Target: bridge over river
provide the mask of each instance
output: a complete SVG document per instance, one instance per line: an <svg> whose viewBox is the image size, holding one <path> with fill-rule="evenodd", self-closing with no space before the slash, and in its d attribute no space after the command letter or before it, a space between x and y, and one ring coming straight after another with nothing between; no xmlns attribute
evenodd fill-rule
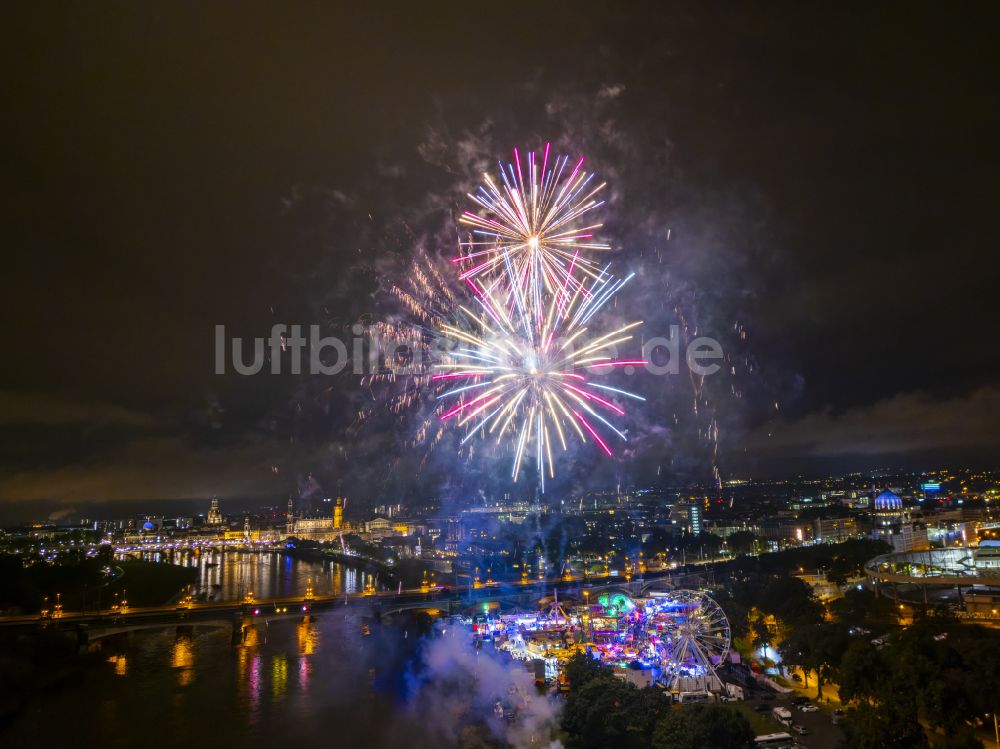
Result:
<svg viewBox="0 0 1000 749"><path fill-rule="evenodd" d="M81 612L64 612L50 616L29 615L0 617L0 632L29 632L44 629L75 633L81 646L106 637L147 629L212 627L232 629L234 642L244 638L249 627L287 619L297 620L339 607L346 607L377 618L394 616L407 611L425 611L436 616L463 612L486 603L495 604L502 608L531 608L544 596L555 593L583 599L583 590L597 592L617 588L637 596L654 589L666 590L683 585L704 584L704 575L699 573L656 573L630 581L615 577L563 578L556 580L487 584L465 590L414 590L316 596L309 594L272 599L217 602L201 602L186 600L179 603L160 606Z"/></svg>

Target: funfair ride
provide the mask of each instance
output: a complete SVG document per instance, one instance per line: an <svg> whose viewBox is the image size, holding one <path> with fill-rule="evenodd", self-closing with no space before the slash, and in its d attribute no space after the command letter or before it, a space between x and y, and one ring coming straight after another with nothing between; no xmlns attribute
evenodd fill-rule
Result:
<svg viewBox="0 0 1000 749"><path fill-rule="evenodd" d="M680 589L655 599L647 608L651 639L662 664L664 680L674 692L719 691L723 687L716 671L727 659L731 643L731 634L728 619L719 605L708 595L702 592Z"/></svg>

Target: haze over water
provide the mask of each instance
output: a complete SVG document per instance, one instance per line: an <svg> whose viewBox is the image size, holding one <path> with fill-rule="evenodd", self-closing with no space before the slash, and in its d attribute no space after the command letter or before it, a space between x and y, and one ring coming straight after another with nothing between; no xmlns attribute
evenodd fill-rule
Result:
<svg viewBox="0 0 1000 749"><path fill-rule="evenodd" d="M412 657L420 640L411 624L377 626L353 608L323 610L312 622L289 619L257 624L242 644L232 645L230 630L199 628L180 632L173 627L102 640L97 664L86 669L78 679L36 699L0 734L6 746L25 746L41 741L51 746L113 747L122 746L188 747L218 740L233 745L243 741L312 741L337 737L345 725L370 742L402 728L401 716L394 713L393 722L384 719L403 689L407 660ZM352 593L364 587L364 573L337 565L306 562L277 554L204 554L197 558L186 552L173 552L174 562L190 564L199 568L199 588L227 601L252 588L259 599L302 594L311 579L317 592Z"/></svg>

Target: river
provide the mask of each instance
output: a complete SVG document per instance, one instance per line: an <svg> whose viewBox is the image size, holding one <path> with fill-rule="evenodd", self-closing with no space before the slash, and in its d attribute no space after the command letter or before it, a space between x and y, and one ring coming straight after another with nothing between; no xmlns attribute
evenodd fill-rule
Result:
<svg viewBox="0 0 1000 749"><path fill-rule="evenodd" d="M311 583L316 596L361 593L368 583L378 584L373 574L332 562L315 562L299 560L285 554L274 552L255 553L234 551L197 553L185 550L169 550L127 555L145 561L170 563L198 569L198 578L194 592L199 600L238 601L251 592L258 601L303 595Z"/></svg>
<svg viewBox="0 0 1000 749"><path fill-rule="evenodd" d="M376 746L411 745L418 718L407 713L400 701L420 638L412 619L379 626L355 606L320 611L313 619L260 622L240 645L232 645L230 630L204 628L149 630L98 641L92 662L78 676L34 698L21 713L0 730L0 744L7 746L148 747L237 746L299 742ZM368 574L336 564L307 562L278 554L227 553L193 555L185 551L143 558L195 566L199 569L198 591L218 599L234 600L252 589L258 600L302 594L311 581L317 595L361 591Z"/></svg>
<svg viewBox="0 0 1000 749"><path fill-rule="evenodd" d="M443 620L430 637L426 614L404 614L382 623L375 621L366 605L325 607L312 617L269 620L264 615L234 644L231 628L180 627L135 631L97 640L82 660L41 649L32 654L29 640L20 663L34 663L40 674L62 674L48 689L32 691L20 710L0 724L0 747L70 746L82 749L292 746L430 749L465 746L549 747L558 709L549 697L534 696L533 673L490 647L474 648L468 628ZM252 590L258 600L303 594L311 582L317 595L361 591L369 576L335 563L309 562L274 553L193 554L175 551L143 558L194 566L199 572L196 593L234 601ZM497 716L497 707L504 699L521 705L515 723ZM0 666L19 663L13 653L0 653Z"/></svg>
<svg viewBox="0 0 1000 749"><path fill-rule="evenodd" d="M232 646L229 630L209 629L144 631L102 642L95 662L75 680L36 698L0 734L0 742L7 746L147 747L236 746L324 740L332 746L388 746L405 737L407 716L399 714L398 699L404 687L409 661L420 637L404 623L389 627L365 621L352 609L331 609L317 615L313 621L284 620L256 626L241 645Z"/></svg>

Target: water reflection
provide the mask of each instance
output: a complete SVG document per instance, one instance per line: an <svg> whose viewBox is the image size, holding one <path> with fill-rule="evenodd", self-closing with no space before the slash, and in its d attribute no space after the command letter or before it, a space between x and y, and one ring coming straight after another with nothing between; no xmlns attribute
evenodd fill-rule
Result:
<svg viewBox="0 0 1000 749"><path fill-rule="evenodd" d="M250 657L248 684L249 690L249 717L252 722L256 720L260 703L261 690L262 686L261 663L261 656L257 653L253 653Z"/></svg>
<svg viewBox="0 0 1000 749"><path fill-rule="evenodd" d="M277 700L284 696L287 687L288 665L286 656L282 654L272 656L271 673L272 699Z"/></svg>
<svg viewBox="0 0 1000 749"><path fill-rule="evenodd" d="M190 637L182 635L178 635L175 640L171 655L171 664L174 669L177 669L178 685L182 687L188 686L192 681L194 677L194 656Z"/></svg>
<svg viewBox="0 0 1000 749"><path fill-rule="evenodd" d="M319 636L318 629L314 627L311 619L307 617L300 621L297 626L296 630L299 653L304 656L311 655L316 651L319 643Z"/></svg>
<svg viewBox="0 0 1000 749"><path fill-rule="evenodd" d="M196 568L199 575L193 592L196 600L209 601L237 601L252 592L258 601L304 595L311 583L315 596L323 596L360 593L369 582L376 582L371 574L328 561L318 562L299 560L279 552L172 550L168 549L119 556Z"/></svg>
<svg viewBox="0 0 1000 749"><path fill-rule="evenodd" d="M298 686L300 690L305 691L308 687L312 669L312 665L309 659L304 657L300 657L298 665Z"/></svg>
<svg viewBox="0 0 1000 749"><path fill-rule="evenodd" d="M126 656L122 654L116 654L110 656L107 660L107 662L113 665L115 676L126 676L128 672L128 661Z"/></svg>
<svg viewBox="0 0 1000 749"><path fill-rule="evenodd" d="M203 627L178 632L176 626L102 639L96 645L103 655L81 680L44 694L0 730L0 746L29 746L44 738L45 745L108 749L134 746L136 726L170 726L143 738L146 748L189 749L195 745L225 746L298 743L320 745L334 732L345 735L342 745L397 746L401 733L387 744L377 741L393 732L390 704L402 690L417 638L404 636L407 628L374 623L369 612L337 606L317 613L313 619L286 618L246 627L246 631ZM362 634L364 622L370 623L368 637Z"/></svg>

